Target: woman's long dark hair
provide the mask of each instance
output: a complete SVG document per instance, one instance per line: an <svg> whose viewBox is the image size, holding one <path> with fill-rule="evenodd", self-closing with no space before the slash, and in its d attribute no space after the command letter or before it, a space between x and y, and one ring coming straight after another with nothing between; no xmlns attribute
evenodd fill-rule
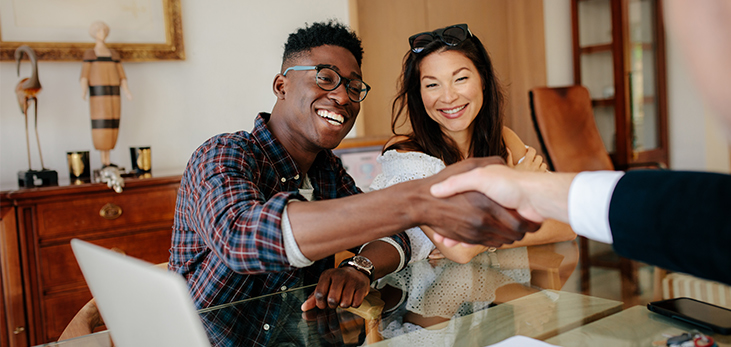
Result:
<svg viewBox="0 0 731 347"><path fill-rule="evenodd" d="M399 84L399 91L393 103L391 129L395 136L407 136L406 140L391 145L383 150L396 149L422 152L441 159L448 165L464 159L455 142L442 132L439 124L428 116L422 101L420 89L420 63L429 54L446 51L458 51L471 60L476 67L482 80L483 90L483 105L475 119L469 152L471 157L480 157L497 155L505 159L508 154L502 137L503 119L503 94L487 52L477 37L472 36L456 46L449 46L437 39L429 44L419 53L408 52L404 58L402 74ZM400 134L396 132L397 125L406 122L406 118L410 123L412 131L406 134Z"/></svg>

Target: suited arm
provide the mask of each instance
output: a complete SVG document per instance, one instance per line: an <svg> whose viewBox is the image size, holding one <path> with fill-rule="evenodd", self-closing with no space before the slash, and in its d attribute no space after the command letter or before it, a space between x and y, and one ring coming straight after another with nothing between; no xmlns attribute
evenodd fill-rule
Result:
<svg viewBox="0 0 731 347"><path fill-rule="evenodd" d="M731 176L712 173L680 172L649 170L627 172L618 182L610 201L609 218L615 250L619 255L659 266L670 270L688 273L700 277L731 284L731 220L729 216L731 200Z"/></svg>

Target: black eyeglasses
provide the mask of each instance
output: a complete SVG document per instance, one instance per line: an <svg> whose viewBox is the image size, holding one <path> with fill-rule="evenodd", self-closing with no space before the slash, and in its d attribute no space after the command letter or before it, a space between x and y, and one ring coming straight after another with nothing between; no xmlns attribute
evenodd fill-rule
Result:
<svg viewBox="0 0 731 347"><path fill-rule="evenodd" d="M290 70L297 71L316 70L315 82L320 88L326 91L332 91L339 87L344 80L348 97L352 101L358 103L364 100L371 87L361 80L357 79L351 79L341 76L338 72L327 66L323 65L318 65L316 66L295 66L288 68L284 71L283 76L286 76Z"/></svg>
<svg viewBox="0 0 731 347"><path fill-rule="evenodd" d="M455 46L473 36L468 27L467 24L458 24L443 28L430 32L425 32L416 34L409 37L409 42L412 52L419 53L430 43L437 39L450 46Z"/></svg>

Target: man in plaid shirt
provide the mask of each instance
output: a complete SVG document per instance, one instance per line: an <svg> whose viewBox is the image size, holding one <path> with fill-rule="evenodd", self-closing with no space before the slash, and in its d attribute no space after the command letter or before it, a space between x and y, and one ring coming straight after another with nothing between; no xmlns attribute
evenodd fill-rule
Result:
<svg viewBox="0 0 731 347"><path fill-rule="evenodd" d="M214 136L199 147L192 156L183 175L177 201L169 268L186 277L196 307L203 308L276 292L320 281L315 294L303 305L302 309L359 306L368 292L371 281L402 268L410 257L408 238L401 231L417 225L429 225L438 230L444 228L471 229L482 233L483 225L494 219L486 210L487 199L476 193L445 199L432 198L429 187L456 172L449 170L427 179L407 182L363 195L332 151L351 129L360 110L360 104L370 88L362 80L360 67L363 53L360 41L354 33L338 23L314 23L290 35L285 47L281 71L274 79L273 89L277 99L271 114L260 113L251 132L242 131ZM266 344L277 323L280 307L274 303L248 309L245 320L259 323L248 326L251 331L237 331L227 324L244 316L206 318L209 336L216 345ZM333 254L351 248L373 266L361 266L354 262L344 262L344 266L333 269ZM460 172L470 169L469 165L464 165ZM486 163L476 161L472 167Z"/></svg>

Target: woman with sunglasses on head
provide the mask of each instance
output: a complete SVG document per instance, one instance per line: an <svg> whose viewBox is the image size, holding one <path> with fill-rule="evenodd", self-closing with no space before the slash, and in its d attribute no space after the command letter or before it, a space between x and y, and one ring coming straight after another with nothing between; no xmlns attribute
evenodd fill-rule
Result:
<svg viewBox="0 0 731 347"><path fill-rule="evenodd" d="M528 148L513 131L503 126L503 98L501 89L488 54L481 42L469 30L466 24L459 24L429 32L416 34L409 38L410 50L405 57L397 96L393 104L392 130L395 135L387 143L378 161L382 164L383 173L376 177L371 186L372 191L401 182L431 176L449 165L470 157L501 156L509 166L530 171L546 171L546 165L533 148ZM476 255L489 249L483 246L461 246L448 247L433 238L434 232L427 226L407 230L412 246L412 262L430 257L445 257L460 263L467 263ZM575 238L573 231L565 224L548 220L539 231L526 235L523 240L502 247L509 248L571 240ZM404 135L396 132L396 126L408 120L412 130Z"/></svg>

